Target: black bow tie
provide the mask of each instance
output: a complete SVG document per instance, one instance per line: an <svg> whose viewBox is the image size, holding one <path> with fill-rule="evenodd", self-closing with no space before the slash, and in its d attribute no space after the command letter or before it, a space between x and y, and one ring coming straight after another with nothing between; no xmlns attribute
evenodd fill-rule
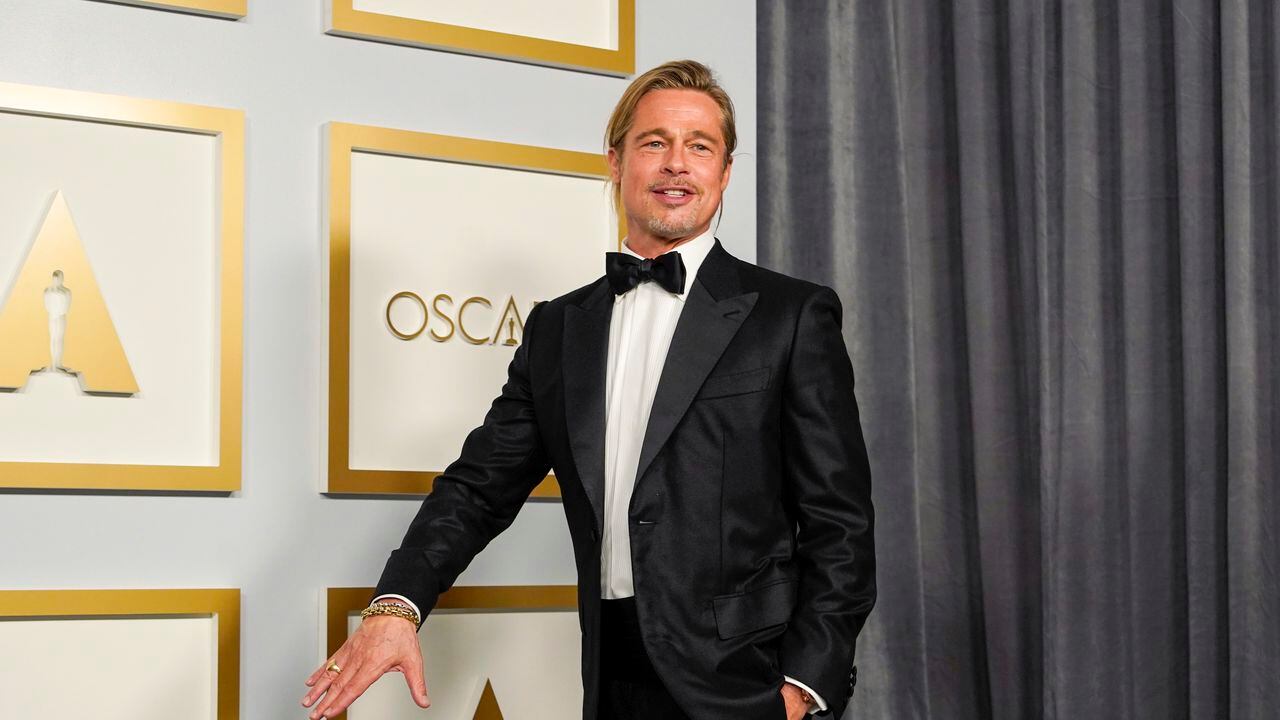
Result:
<svg viewBox="0 0 1280 720"><path fill-rule="evenodd" d="M667 291L678 294L684 292L685 278L685 268L678 251L671 251L650 259L641 259L629 254L620 252L606 252L606 275L615 294L620 295L629 291L641 283L652 280L656 282Z"/></svg>

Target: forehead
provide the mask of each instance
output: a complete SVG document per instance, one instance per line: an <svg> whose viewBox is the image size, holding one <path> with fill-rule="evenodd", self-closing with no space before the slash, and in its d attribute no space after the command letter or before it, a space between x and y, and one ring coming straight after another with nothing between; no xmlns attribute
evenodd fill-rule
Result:
<svg viewBox="0 0 1280 720"><path fill-rule="evenodd" d="M646 93L637 103L631 126L630 134L657 129L672 131L690 131L697 130L723 140L721 112L715 101L702 91L686 89L658 89Z"/></svg>

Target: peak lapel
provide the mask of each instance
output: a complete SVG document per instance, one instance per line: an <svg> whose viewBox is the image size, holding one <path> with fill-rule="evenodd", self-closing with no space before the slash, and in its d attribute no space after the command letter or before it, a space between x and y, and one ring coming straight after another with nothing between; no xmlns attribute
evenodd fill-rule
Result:
<svg viewBox="0 0 1280 720"><path fill-rule="evenodd" d="M734 261L717 240L700 267L680 315L665 362L650 414L636 475L637 485L691 404L693 398L756 303L758 292L742 293Z"/></svg>
<svg viewBox="0 0 1280 720"><path fill-rule="evenodd" d="M568 305L565 310L562 344L562 378L565 396L565 411L571 449L579 476L594 511L598 532L603 515L605 455L605 425L606 421L605 392L609 330L614 296L603 277L581 305Z"/></svg>

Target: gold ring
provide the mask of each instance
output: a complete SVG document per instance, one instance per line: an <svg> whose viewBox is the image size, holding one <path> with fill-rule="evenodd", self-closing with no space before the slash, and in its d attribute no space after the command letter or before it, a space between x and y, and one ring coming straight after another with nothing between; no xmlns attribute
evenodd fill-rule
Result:
<svg viewBox="0 0 1280 720"><path fill-rule="evenodd" d="M340 666L335 662L331 661L326 670L334 672L336 674L340 674L341 670Z"/></svg>

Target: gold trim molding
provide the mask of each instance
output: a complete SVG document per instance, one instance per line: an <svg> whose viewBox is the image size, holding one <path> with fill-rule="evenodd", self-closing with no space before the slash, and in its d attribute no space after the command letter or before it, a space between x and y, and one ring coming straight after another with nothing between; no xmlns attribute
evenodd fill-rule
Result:
<svg viewBox="0 0 1280 720"><path fill-rule="evenodd" d="M156 9L178 11L218 18L235 20L246 17L248 12L248 0L101 0L110 3Z"/></svg>
<svg viewBox="0 0 1280 720"><path fill-rule="evenodd" d="M328 368L327 493L427 495L440 472L350 469L350 366L351 154L360 152L524 170L607 180L608 165L603 155L369 126L334 122L327 124L329 193L328 212ZM560 490L553 474L548 476L530 495L536 498L560 498ZM619 251L625 232L625 221L619 220L617 240Z"/></svg>
<svg viewBox="0 0 1280 720"><path fill-rule="evenodd" d="M326 30L328 34L551 66L619 76L629 75L635 71L635 0L616 0L617 36L614 49L582 45L534 37L357 10L354 0L326 0L328 19Z"/></svg>
<svg viewBox="0 0 1280 720"><path fill-rule="evenodd" d="M40 462L0 462L0 488L42 489L234 492L241 487L243 259L244 214L244 112L237 110L0 82L0 112L122 125L211 136L218 139L218 222L220 230L218 255L220 312L219 341L219 444L215 466L183 466Z"/></svg>
<svg viewBox="0 0 1280 720"><path fill-rule="evenodd" d="M217 720L238 720L240 699L240 589L148 589L144 590L0 590L0 621L72 618L110 619L115 618L194 616L216 617L217 637Z"/></svg>
<svg viewBox="0 0 1280 720"><path fill-rule="evenodd" d="M509 586L455 586L441 595L433 611L483 611L516 612L578 611L577 588L573 585L513 585ZM325 638L326 658L332 657L347 639L349 618L368 606L376 589L371 587L340 587L326 589L326 631ZM491 713L496 706L491 688L486 688L489 705L485 704L486 696L482 696L481 709ZM346 720L346 712L331 719Z"/></svg>

